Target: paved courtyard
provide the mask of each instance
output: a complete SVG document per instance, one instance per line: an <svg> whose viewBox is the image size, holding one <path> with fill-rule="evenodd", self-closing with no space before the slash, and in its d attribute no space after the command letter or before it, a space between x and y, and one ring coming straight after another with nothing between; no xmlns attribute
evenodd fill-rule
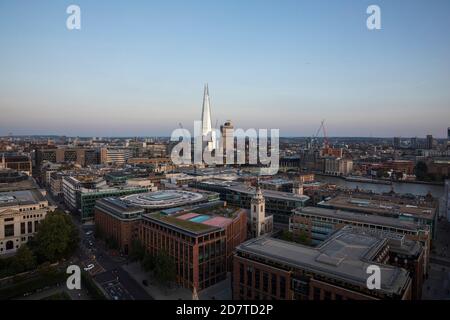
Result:
<svg viewBox="0 0 450 320"><path fill-rule="evenodd" d="M450 224L447 220L442 220L437 222L436 231L436 239L433 240L432 251L430 259L430 267L428 277L424 282L422 293L422 298L426 300L450 300L450 250L449 246L450 242Z"/></svg>
<svg viewBox="0 0 450 320"><path fill-rule="evenodd" d="M171 288L162 286L150 277L149 273L143 271L139 263L136 262L121 266L130 276L136 280L147 293L157 300L192 300L192 291L178 286ZM231 300L231 281L229 276L227 279L198 293L199 300L209 300L213 299L220 300ZM145 279L148 285L146 286L142 283Z"/></svg>

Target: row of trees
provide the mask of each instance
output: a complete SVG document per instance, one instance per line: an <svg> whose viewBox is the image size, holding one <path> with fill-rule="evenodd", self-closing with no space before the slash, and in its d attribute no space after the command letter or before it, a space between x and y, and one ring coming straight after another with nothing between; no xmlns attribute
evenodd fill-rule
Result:
<svg viewBox="0 0 450 320"><path fill-rule="evenodd" d="M67 257L71 256L78 246L79 240L79 235L78 230L68 215L57 210L48 214L44 220L40 223L38 231L34 238L24 245L19 248L15 256L5 259L0 259L0 277L8 276L35 269L39 265L46 263L53 263Z"/></svg>
<svg viewBox="0 0 450 320"><path fill-rule="evenodd" d="M426 163L422 161L419 161L416 165L414 169L415 175L416 175L416 179L420 181L435 182L440 182L450 178L450 176L444 176L437 174L428 172L428 167Z"/></svg>
<svg viewBox="0 0 450 320"><path fill-rule="evenodd" d="M153 273L157 281L166 284L175 281L176 277L176 267L175 262L171 256L165 251L160 251L157 255L153 256L146 251L144 247L139 240L134 240L131 246L129 257L131 261L139 261L144 271Z"/></svg>

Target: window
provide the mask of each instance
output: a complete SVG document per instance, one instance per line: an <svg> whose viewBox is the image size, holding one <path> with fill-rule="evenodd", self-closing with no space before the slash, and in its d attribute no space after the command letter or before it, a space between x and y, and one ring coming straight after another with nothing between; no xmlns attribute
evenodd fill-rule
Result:
<svg viewBox="0 0 450 320"><path fill-rule="evenodd" d="M32 221L29 221L27 224L27 231L28 233L32 233L33 232L32 229Z"/></svg>
<svg viewBox="0 0 450 320"><path fill-rule="evenodd" d="M259 290L260 288L260 271L259 269L255 269L255 288Z"/></svg>
<svg viewBox="0 0 450 320"><path fill-rule="evenodd" d="M324 294L324 300L331 300L331 292L327 291L325 291Z"/></svg>
<svg viewBox="0 0 450 320"><path fill-rule="evenodd" d="M25 234L26 232L25 228L25 224L23 221L21 224L21 234Z"/></svg>
<svg viewBox="0 0 450 320"><path fill-rule="evenodd" d="M252 285L253 271L251 267L248 267L247 270L247 285L251 287Z"/></svg>
<svg viewBox="0 0 450 320"><path fill-rule="evenodd" d="M268 292L268 274L264 272L263 275L263 290L264 292Z"/></svg>
<svg viewBox="0 0 450 320"><path fill-rule="evenodd" d="M244 266L241 262L239 265L240 275L240 283L242 283L243 285L244 281Z"/></svg>
<svg viewBox="0 0 450 320"><path fill-rule="evenodd" d="M286 297L286 280L284 276L280 276L280 298L285 299Z"/></svg>
<svg viewBox="0 0 450 320"><path fill-rule="evenodd" d="M335 300L342 300L343 297L339 294L335 294Z"/></svg>
<svg viewBox="0 0 450 320"><path fill-rule="evenodd" d="M4 231L5 237L9 237L14 236L14 224L8 224L10 225L5 225L4 227Z"/></svg>
<svg viewBox="0 0 450 320"><path fill-rule="evenodd" d="M277 291L277 276L276 274L272 274L271 279L271 287L272 295L276 295Z"/></svg>
<svg viewBox="0 0 450 320"><path fill-rule="evenodd" d="M314 296L313 295L313 300L320 300L321 293L321 289L319 288L314 288L313 294Z"/></svg>

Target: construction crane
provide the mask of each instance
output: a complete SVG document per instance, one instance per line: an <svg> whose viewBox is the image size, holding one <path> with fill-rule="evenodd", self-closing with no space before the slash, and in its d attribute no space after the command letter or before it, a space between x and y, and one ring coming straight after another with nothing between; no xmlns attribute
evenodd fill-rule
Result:
<svg viewBox="0 0 450 320"><path fill-rule="evenodd" d="M312 137L311 140L311 144L314 145L315 145L318 137L322 130L324 142L324 147L328 147L329 145L325 124L325 120L326 119L322 120L320 125L316 132Z"/></svg>

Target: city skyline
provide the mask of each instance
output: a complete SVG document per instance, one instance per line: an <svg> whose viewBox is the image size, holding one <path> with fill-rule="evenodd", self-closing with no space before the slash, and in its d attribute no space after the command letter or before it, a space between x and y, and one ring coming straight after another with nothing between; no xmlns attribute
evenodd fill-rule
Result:
<svg viewBox="0 0 450 320"><path fill-rule="evenodd" d="M65 26L67 1L59 2L29 2L24 6L12 2L0 4L0 38L4 44L0 57L0 110L0 135L45 135L50 134L72 136L169 136L180 124L191 131L195 120L200 120L203 83L209 83L211 103L211 122L221 124L230 118L237 128L279 128L281 137L307 137L314 134L322 119L326 119L328 134L335 137L425 137L428 133L437 138L445 138L450 114L450 94L446 88L450 75L450 46L445 39L450 30L449 2L437 0L432 7L421 1L376 2L381 8L382 30L370 31L366 27L368 1L348 1L324 3L285 1L283 6L271 1L211 3L200 1L188 4L177 1L158 3L138 2L132 6L123 1L100 3L77 1L82 13L82 30L68 31Z"/></svg>

